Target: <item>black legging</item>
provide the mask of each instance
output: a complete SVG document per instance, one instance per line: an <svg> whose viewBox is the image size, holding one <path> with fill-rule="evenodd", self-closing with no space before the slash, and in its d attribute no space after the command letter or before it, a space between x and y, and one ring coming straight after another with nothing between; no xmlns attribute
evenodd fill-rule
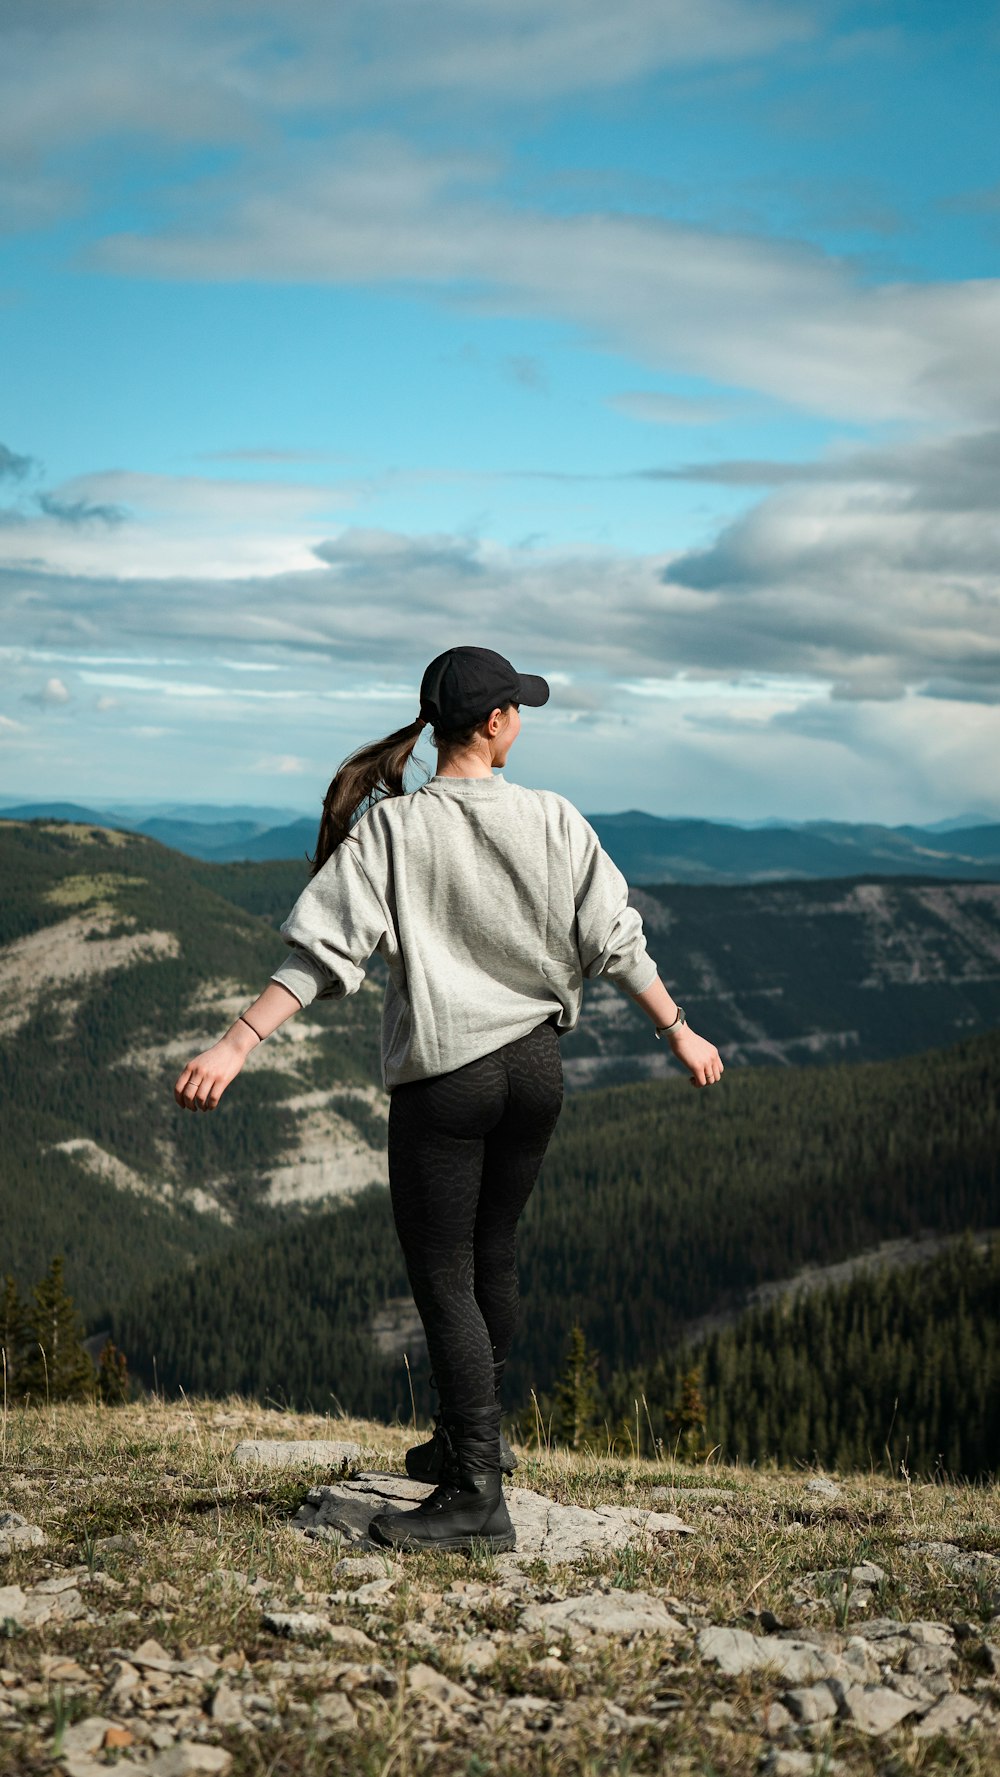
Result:
<svg viewBox="0 0 1000 1777"><path fill-rule="evenodd" d="M527 1034L449 1073L398 1085L391 1091L388 1124L388 1161L392 1209L416 1306L423 1323L442 1410L459 1414L490 1405L494 1400L493 1363L507 1357L517 1325L519 1306L515 1237L516 1223L531 1192L563 1102L563 1081L559 1035L548 1019Z"/></svg>

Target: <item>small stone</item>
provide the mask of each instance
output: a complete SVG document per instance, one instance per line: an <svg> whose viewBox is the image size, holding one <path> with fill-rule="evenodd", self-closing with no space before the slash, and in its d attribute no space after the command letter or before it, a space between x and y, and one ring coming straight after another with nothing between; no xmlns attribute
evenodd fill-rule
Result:
<svg viewBox="0 0 1000 1777"><path fill-rule="evenodd" d="M486 1637L476 1637L458 1648L458 1658L463 1668L474 1675L486 1672L494 1665L498 1657L498 1647Z"/></svg>
<svg viewBox="0 0 1000 1777"><path fill-rule="evenodd" d="M545 1657L533 1663L529 1669L528 1675L533 1682L540 1679L555 1677L560 1678L565 1676L566 1667L558 1655L546 1655Z"/></svg>
<svg viewBox="0 0 1000 1777"><path fill-rule="evenodd" d="M615 1733L637 1730L644 1727L652 1727L662 1731L662 1721L656 1716L630 1713L613 1701L605 1700L601 1706L607 1732ZM543 1661L531 1670L544 1672L547 1662Z"/></svg>
<svg viewBox="0 0 1000 1777"><path fill-rule="evenodd" d="M876 1684L881 1683L881 1671L879 1661L868 1641L857 1635L852 1635L848 1639L841 1656L846 1676L855 1682L863 1684L869 1683Z"/></svg>
<svg viewBox="0 0 1000 1777"><path fill-rule="evenodd" d="M205 1681L213 1680L219 1669L219 1662L214 1658L201 1652L184 1660L173 1662L173 1670L179 1674Z"/></svg>
<svg viewBox="0 0 1000 1777"><path fill-rule="evenodd" d="M108 1693L112 1698L127 1693L139 1683L140 1674L136 1666L126 1660L117 1660L111 1667L107 1677Z"/></svg>
<svg viewBox="0 0 1000 1777"><path fill-rule="evenodd" d="M697 1632L697 1645L702 1658L715 1661L722 1672L733 1677L755 1669L772 1669L788 1682L808 1684L836 1674L842 1668L839 1654L798 1639L754 1636L747 1631L722 1627L712 1627Z"/></svg>
<svg viewBox="0 0 1000 1777"><path fill-rule="evenodd" d="M31 1590L31 1595L56 1596L75 1588L79 1577L79 1573L71 1572L55 1575L47 1579L36 1583Z"/></svg>
<svg viewBox="0 0 1000 1777"><path fill-rule="evenodd" d="M92 1573L82 1573L79 1582L81 1588L91 1589L108 1593L114 1593L124 1591L124 1582L118 1580L101 1570L97 1569Z"/></svg>
<svg viewBox="0 0 1000 1777"><path fill-rule="evenodd" d="M286 1635L293 1639L322 1636L341 1645L359 1648L374 1648L376 1644L362 1631L352 1626L333 1622L327 1617L314 1612L298 1611L287 1612L278 1611L265 1613L262 1618L263 1626L278 1634Z"/></svg>
<svg viewBox="0 0 1000 1777"><path fill-rule="evenodd" d="M104 1748L123 1748L134 1744L135 1737L129 1729L123 1726L112 1726L107 1729L104 1736L103 1744Z"/></svg>
<svg viewBox="0 0 1000 1777"><path fill-rule="evenodd" d="M77 1662L70 1658L59 1656L43 1656L40 1662L40 1669L45 1680L50 1683L61 1682L89 1682L90 1674Z"/></svg>
<svg viewBox="0 0 1000 1777"><path fill-rule="evenodd" d="M8 1619L18 1623L23 1620L28 1601L27 1596L19 1585L0 1587L0 1623Z"/></svg>
<svg viewBox="0 0 1000 1777"><path fill-rule="evenodd" d="M809 1480L805 1485L805 1491L824 1498L833 1499L840 1497L842 1488L827 1477L818 1476Z"/></svg>
<svg viewBox="0 0 1000 1777"><path fill-rule="evenodd" d="M134 1665L169 1671L173 1670L174 1662L160 1643L155 1638L149 1637L129 1656Z"/></svg>
<svg viewBox="0 0 1000 1777"><path fill-rule="evenodd" d="M60 1591L54 1595L39 1596L37 1587L30 1596L25 1618L28 1622L42 1620L47 1621L51 1619L70 1621L86 1614L86 1605L79 1590L74 1587ZM38 1612L38 1606L42 1606L42 1612Z"/></svg>
<svg viewBox="0 0 1000 1777"><path fill-rule="evenodd" d="M806 1725L812 1725L835 1716L838 1709L837 1701L828 1685L823 1682L810 1687L791 1690L784 1695L783 1702L799 1722Z"/></svg>
<svg viewBox="0 0 1000 1777"><path fill-rule="evenodd" d="M419 1662L407 1670L406 1679L408 1690L442 1707L450 1708L460 1703L475 1703L476 1699L468 1690L444 1676L426 1663Z"/></svg>
<svg viewBox="0 0 1000 1777"><path fill-rule="evenodd" d="M916 1620L905 1626L908 1638L916 1645L923 1648L930 1648L934 1647L951 1649L953 1645L953 1633L947 1625L932 1622Z"/></svg>
<svg viewBox="0 0 1000 1777"><path fill-rule="evenodd" d="M232 1764L232 1754L223 1748L205 1743L185 1741L171 1746L157 1755L149 1769L157 1777L193 1777L193 1774L209 1773L216 1777L223 1777Z"/></svg>
<svg viewBox="0 0 1000 1777"><path fill-rule="evenodd" d="M767 1709L763 1724L763 1731L768 1738L775 1738L779 1737L793 1726L793 1717L788 1708L780 1702L774 1702ZM733 1719L731 1714L728 1719Z"/></svg>
<svg viewBox="0 0 1000 1777"><path fill-rule="evenodd" d="M951 1694L951 1684L948 1675L942 1673L919 1677L905 1673L894 1672L889 1675L888 1684L901 1695L912 1699L923 1709L927 1709L940 1697Z"/></svg>
<svg viewBox="0 0 1000 1777"><path fill-rule="evenodd" d="M399 1688L399 1681L395 1672L382 1663L374 1661L361 1664L348 1662L331 1668L331 1676L337 1678L343 1689L351 1691L361 1688L370 1688L385 1696L395 1696Z"/></svg>
<svg viewBox="0 0 1000 1777"><path fill-rule="evenodd" d="M816 1767L816 1761L812 1754L794 1750L771 1749L761 1768L769 1777L813 1777Z"/></svg>
<svg viewBox="0 0 1000 1777"><path fill-rule="evenodd" d="M879 1737L897 1726L905 1717L918 1711L920 1706L916 1701L902 1696L896 1691L885 1686L845 1686L836 1680L830 1680L830 1687L837 1700L839 1713L865 1734L872 1737Z"/></svg>
<svg viewBox="0 0 1000 1777"><path fill-rule="evenodd" d="M357 1728L358 1716L347 1696L338 1691L326 1693L316 1701L317 1712L328 1727L335 1731L353 1731Z"/></svg>
<svg viewBox="0 0 1000 1777"><path fill-rule="evenodd" d="M45 1540L44 1533L40 1527L30 1523L19 1513L12 1511L0 1512L0 1554L9 1554L20 1548L35 1547L42 1545Z"/></svg>
<svg viewBox="0 0 1000 1777"><path fill-rule="evenodd" d="M914 1734L918 1737L928 1737L940 1733L953 1733L967 1726L982 1713L982 1705L971 1698L958 1693L952 1693L935 1704L914 1728Z"/></svg>
<svg viewBox="0 0 1000 1777"><path fill-rule="evenodd" d="M333 1566L332 1572L335 1576L352 1577L368 1580L378 1580L387 1577L387 1569L390 1574L401 1576L404 1570L404 1564L396 1560L389 1561L380 1556L370 1555L351 1555L339 1559Z"/></svg>
<svg viewBox="0 0 1000 1777"><path fill-rule="evenodd" d="M590 1593L548 1603L527 1605L521 1619L523 1628L545 1632L565 1630L575 1637L592 1633L630 1637L637 1635L656 1635L673 1639L685 1633L685 1626L672 1616L659 1598L643 1592L611 1587L606 1594Z"/></svg>
<svg viewBox="0 0 1000 1777"><path fill-rule="evenodd" d="M951 1646L916 1645L909 1648L904 1658L903 1667L904 1672L923 1679L929 1674L946 1674L955 1663L955 1653Z"/></svg>
<svg viewBox="0 0 1000 1777"><path fill-rule="evenodd" d="M145 1593L145 1603L158 1606L180 1603L182 1595L180 1590L168 1582L163 1581L152 1584Z"/></svg>
<svg viewBox="0 0 1000 1777"><path fill-rule="evenodd" d="M91 1716L68 1726L64 1729L60 1750L60 1756L72 1757L96 1753L104 1744L108 1730L118 1728L120 1724L99 1716Z"/></svg>
<svg viewBox="0 0 1000 1777"><path fill-rule="evenodd" d="M223 1724L241 1722L244 1714L243 1702L239 1694L224 1682L219 1684L211 1700L210 1711L213 1721Z"/></svg>
<svg viewBox="0 0 1000 1777"><path fill-rule="evenodd" d="M398 1574L369 1581L357 1588L342 1588L329 1593L326 1602L332 1605L349 1602L366 1603L373 1603L385 1597L398 1583Z"/></svg>

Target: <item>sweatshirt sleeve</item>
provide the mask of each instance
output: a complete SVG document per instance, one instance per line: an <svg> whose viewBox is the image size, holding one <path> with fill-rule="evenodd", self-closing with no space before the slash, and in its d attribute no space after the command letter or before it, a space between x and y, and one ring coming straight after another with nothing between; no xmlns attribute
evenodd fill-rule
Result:
<svg viewBox="0 0 1000 1777"><path fill-rule="evenodd" d="M271 976L291 991L304 1008L315 998L341 998L358 991L365 976L363 964L376 948L387 929L388 912L349 840L339 845L307 885L278 930L293 953Z"/></svg>
<svg viewBox="0 0 1000 1777"><path fill-rule="evenodd" d="M628 885L626 878L602 846L598 834L574 806L570 827L570 845L576 913L576 939L584 978L604 975L627 993L637 996L653 983L658 973L656 962L648 955L641 914L627 903Z"/></svg>

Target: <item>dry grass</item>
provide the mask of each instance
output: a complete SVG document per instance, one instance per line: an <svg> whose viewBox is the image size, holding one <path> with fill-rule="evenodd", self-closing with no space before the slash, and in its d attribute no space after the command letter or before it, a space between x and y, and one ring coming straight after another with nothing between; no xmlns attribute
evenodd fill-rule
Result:
<svg viewBox="0 0 1000 1777"><path fill-rule="evenodd" d="M83 1568L84 1599L99 1621L0 1630L0 1772L52 1771L58 1725L95 1713L128 1720L109 1705L104 1687L114 1648L133 1648L152 1635L176 1658L202 1650L247 1661L240 1681L271 1687L277 1713L256 1717L252 1732L213 1723L208 1736L233 1753L232 1777L312 1777L329 1772L388 1774L640 1773L665 1771L736 1777L757 1770L767 1747L759 1715L786 1688L762 1675L728 1680L698 1660L691 1635L671 1646L657 1640L575 1642L518 1631L518 1605L491 1556L404 1554L405 1575L383 1600L327 1607L324 1595L345 1584L334 1546L302 1538L289 1523L311 1484L337 1478L322 1471L246 1471L230 1462L237 1441L257 1437L350 1439L361 1445L359 1467L400 1472L412 1428L264 1410L250 1401L149 1403L119 1409L65 1406L7 1413L0 1442L0 1503L43 1527L46 1544L0 1558L0 1586L31 1586L68 1568ZM579 1505L626 1504L676 1510L698 1534L563 1565L535 1562L529 1572L542 1597L587 1591L598 1581L659 1594L692 1630L707 1623L754 1627L757 1612L784 1625L843 1627L846 1601L834 1591L804 1612L795 1592L802 1573L875 1561L889 1575L870 1614L969 1624L974 1631L958 1650L978 1648L993 1606L984 1586L958 1580L908 1543L935 1540L1000 1553L1000 1489L869 1476L842 1480L840 1498L830 1502L804 1491L805 1473L681 1465L516 1447L520 1465L512 1482ZM360 1728L323 1737L317 1707L331 1690L330 1649L286 1643L262 1627L260 1598L212 1581L220 1569L236 1569L273 1587L275 1607L318 1609L366 1631L378 1645L375 1657L398 1675L420 1660L464 1685L483 1711L443 1719L401 1686L394 1696L367 1691ZM916 1741L904 1726L887 1740L871 1741L840 1725L829 1743L815 1742L814 1770L893 1774L944 1772L984 1777L1000 1768L1000 1746L989 1734ZM496 1728L496 1706L521 1695L551 1700L548 1726ZM493 1630L509 1632L488 1675L471 1676L461 1658L466 1640ZM43 1662L57 1652L86 1668L86 1683L47 1680ZM473 1612L446 1595L457 1579L485 1581L489 1591ZM657 1717L657 1726L610 1727L605 1705ZM959 1666L962 1686L1000 1704L1000 1690ZM121 1533L135 1538L134 1549L97 1553L98 1540ZM689 1488L733 1488L725 1503L693 1499ZM407 1638L417 1624L432 1626L432 1647ZM118 1584L98 1590L85 1584L95 1572ZM16 1697L16 1718L1 1719L4 1697ZM651 1500L652 1486L671 1487L676 1498Z"/></svg>

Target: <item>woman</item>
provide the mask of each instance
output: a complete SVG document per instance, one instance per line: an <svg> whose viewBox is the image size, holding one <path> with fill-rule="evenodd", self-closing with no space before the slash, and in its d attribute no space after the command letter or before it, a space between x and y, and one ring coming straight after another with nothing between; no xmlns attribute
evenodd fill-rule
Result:
<svg viewBox="0 0 1000 1777"><path fill-rule="evenodd" d="M413 1511L381 1511L370 1523L373 1540L402 1548L469 1549L473 1539L500 1550L516 1546L501 1481L516 1463L500 1432L500 1383L519 1313L515 1231L562 1107L563 1089L559 1036L578 1021L585 977L607 976L645 1010L698 1087L719 1081L724 1068L715 1046L693 1033L660 980L624 878L574 804L554 791L525 789L497 776L520 729L520 704L544 705L549 685L488 648L455 647L436 657L422 675L420 712L412 723L348 757L327 791L311 879L279 930L293 953L221 1041L187 1065L174 1086L176 1102L191 1110L215 1108L249 1050L316 997L340 998L360 988L366 960L377 948L388 969L381 1030L382 1078L389 1094L388 1165L393 1212L440 1399L433 1440L406 1453L409 1474L440 1483ZM404 770L428 720L438 752L438 770L411 794L403 791Z"/></svg>

